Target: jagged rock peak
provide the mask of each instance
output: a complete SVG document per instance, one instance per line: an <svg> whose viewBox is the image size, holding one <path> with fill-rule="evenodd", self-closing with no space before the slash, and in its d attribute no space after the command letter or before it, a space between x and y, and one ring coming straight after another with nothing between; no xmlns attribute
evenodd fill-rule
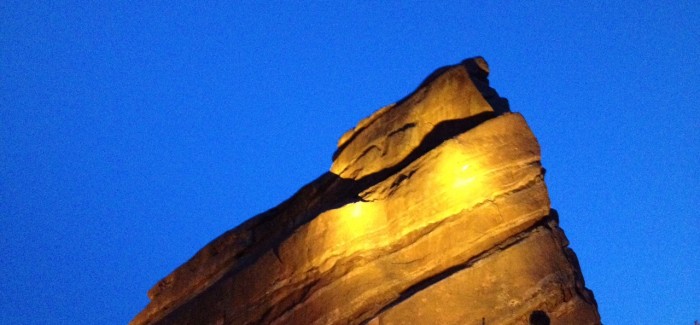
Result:
<svg viewBox="0 0 700 325"><path fill-rule="evenodd" d="M489 72L488 64L482 57L468 59L457 65L440 68L430 75L418 88L414 93L396 103L385 107L363 120L354 128L342 136L338 144L338 149L335 154L331 172L344 178L358 179L394 165L407 158L428 136L433 135L429 140L446 137L442 134L435 135L435 132L457 132L499 114L510 112L506 99L500 97L489 85L487 77ZM498 103L496 110L490 102Z"/></svg>
<svg viewBox="0 0 700 325"><path fill-rule="evenodd" d="M330 171L299 190L293 197L218 237L149 291L150 303L131 324L580 324L600 324L600 319L592 292L586 288L576 257L558 223L558 214L550 207L537 140L520 114L510 112L507 101L488 85L489 66L483 58L478 57L436 70L409 96L374 113L340 138Z"/></svg>

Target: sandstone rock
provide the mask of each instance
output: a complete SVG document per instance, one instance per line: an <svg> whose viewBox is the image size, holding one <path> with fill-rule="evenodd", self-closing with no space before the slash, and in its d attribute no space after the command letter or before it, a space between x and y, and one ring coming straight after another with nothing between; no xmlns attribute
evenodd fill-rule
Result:
<svg viewBox="0 0 700 325"><path fill-rule="evenodd" d="M149 291L150 303L131 324L521 324L549 322L553 324L600 324L593 294L585 287L577 261L558 225L558 217L550 207L537 142L521 115L509 112L506 101L487 85L488 67L481 57L437 70L410 96L373 114L341 137L330 171L303 188L289 200L220 236Z"/></svg>

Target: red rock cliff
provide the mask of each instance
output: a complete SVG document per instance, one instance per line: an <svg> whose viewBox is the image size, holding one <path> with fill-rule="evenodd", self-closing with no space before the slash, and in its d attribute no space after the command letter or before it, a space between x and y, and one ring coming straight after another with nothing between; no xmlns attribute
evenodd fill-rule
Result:
<svg viewBox="0 0 700 325"><path fill-rule="evenodd" d="M481 57L437 70L411 95L374 113L340 138L331 169L278 206L221 235L149 291L150 303L131 324L600 324L592 292L586 288L575 256L558 224L557 213L551 209L540 161L540 146L521 115L509 112L507 102L488 86L488 67Z"/></svg>

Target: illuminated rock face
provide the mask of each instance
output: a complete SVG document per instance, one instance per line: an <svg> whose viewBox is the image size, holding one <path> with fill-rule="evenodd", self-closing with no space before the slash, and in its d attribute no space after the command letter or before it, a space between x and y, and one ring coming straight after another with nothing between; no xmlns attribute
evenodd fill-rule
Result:
<svg viewBox="0 0 700 325"><path fill-rule="evenodd" d="M341 138L331 169L283 203L217 238L148 292L152 301L131 324L548 324L600 324L593 294L585 286L576 258L559 226L556 212L550 208L537 142L521 115L507 112L507 102L488 87L486 62L478 58L435 71L412 95L373 114Z"/></svg>

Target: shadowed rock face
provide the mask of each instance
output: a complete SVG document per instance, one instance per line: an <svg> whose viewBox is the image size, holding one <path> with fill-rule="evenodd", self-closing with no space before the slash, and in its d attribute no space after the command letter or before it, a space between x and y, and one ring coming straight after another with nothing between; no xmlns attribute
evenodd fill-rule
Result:
<svg viewBox="0 0 700 325"><path fill-rule="evenodd" d="M600 320L591 290L586 289L576 258L558 224L557 212L551 209L543 174L538 143L521 115L509 111L508 102L488 86L488 66L481 57L436 70L413 94L374 113L340 138L331 169L278 206L221 235L149 291L150 303L131 324L599 324Z"/></svg>

